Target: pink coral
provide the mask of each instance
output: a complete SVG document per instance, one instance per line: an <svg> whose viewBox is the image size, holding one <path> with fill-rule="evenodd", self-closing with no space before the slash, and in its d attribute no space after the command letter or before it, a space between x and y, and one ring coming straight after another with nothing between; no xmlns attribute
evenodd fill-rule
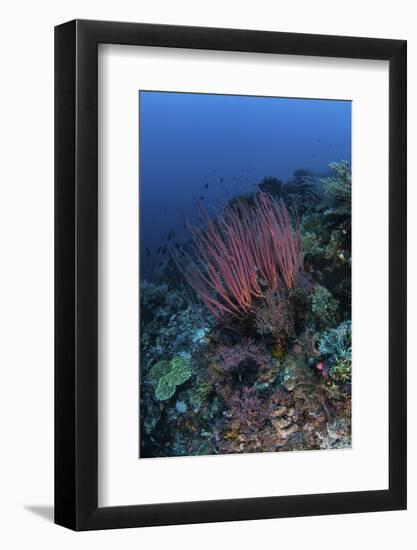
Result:
<svg viewBox="0 0 417 550"><path fill-rule="evenodd" d="M239 317L252 309L256 300L265 298L265 289L275 290L282 283L288 290L296 284L302 267L303 259L300 229L297 221L292 227L289 214L283 202L278 202L267 194L260 192L255 197L252 207L240 200L233 206L228 205L214 222L202 208L199 209L206 222L205 229L191 228L193 240L191 254L184 253L176 258L177 264L184 274L186 280L218 320L223 320L228 315Z"/></svg>
<svg viewBox="0 0 417 550"><path fill-rule="evenodd" d="M216 350L214 357L215 361L224 372L231 372L246 364L251 363L255 365L259 368L266 367L268 359L266 355L251 339L239 343L232 346L219 345Z"/></svg>

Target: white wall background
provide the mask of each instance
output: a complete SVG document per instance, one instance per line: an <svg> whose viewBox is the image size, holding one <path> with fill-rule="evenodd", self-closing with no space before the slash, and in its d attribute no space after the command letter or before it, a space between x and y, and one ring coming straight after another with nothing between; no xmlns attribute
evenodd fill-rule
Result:
<svg viewBox="0 0 417 550"><path fill-rule="evenodd" d="M212 0L205 2L181 0L155 0L144 3L127 0L39 0L35 2L14 0L1 8L0 137L1 141L0 184L0 455L0 545L8 550L28 547L65 550L71 548L133 548L208 549L233 545L242 549L260 547L327 550L336 547L340 550L371 546L382 550L395 547L413 548L416 542L417 502L417 438L416 362L417 296L415 283L417 279L416 228L416 175L415 152L417 145L417 45L415 4L412 0L344 2L329 0L268 1L264 0ZM409 335L409 511L402 512L154 528L76 534L52 524L53 474L53 102L53 26L76 17L81 18L243 28L408 39L409 54Z"/></svg>

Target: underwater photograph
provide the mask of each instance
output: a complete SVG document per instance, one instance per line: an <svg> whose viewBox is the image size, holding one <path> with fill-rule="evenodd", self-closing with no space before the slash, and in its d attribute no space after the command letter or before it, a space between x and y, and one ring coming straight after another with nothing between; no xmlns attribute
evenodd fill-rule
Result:
<svg viewBox="0 0 417 550"><path fill-rule="evenodd" d="M332 450L351 447L352 337L351 314L351 101L172 92L139 91L139 292L139 459L148 458L290 451Z"/></svg>

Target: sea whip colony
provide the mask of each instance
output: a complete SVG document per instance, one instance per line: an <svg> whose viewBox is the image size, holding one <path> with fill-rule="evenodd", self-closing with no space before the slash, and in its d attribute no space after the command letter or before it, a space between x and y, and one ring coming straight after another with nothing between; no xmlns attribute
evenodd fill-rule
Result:
<svg viewBox="0 0 417 550"><path fill-rule="evenodd" d="M266 193L259 192L255 197L252 205L239 200L233 205L228 205L214 222L203 208L199 208L207 226L203 230L191 227L192 237L191 251L177 256L176 260L186 280L217 319L222 321L229 316L240 316L252 310L255 300L264 299L266 290L276 290L281 284L290 290L297 282L303 263L302 242L298 219L292 227L290 216L287 209L282 201L278 202Z"/></svg>

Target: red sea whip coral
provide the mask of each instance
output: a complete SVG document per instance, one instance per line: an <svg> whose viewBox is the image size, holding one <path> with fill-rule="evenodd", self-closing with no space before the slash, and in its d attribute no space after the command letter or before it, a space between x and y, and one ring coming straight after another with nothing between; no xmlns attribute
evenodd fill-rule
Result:
<svg viewBox="0 0 417 550"><path fill-rule="evenodd" d="M253 309L254 300L265 299L265 290L276 290L280 284L288 289L292 288L296 283L302 267L303 259L301 237L298 221L292 226L288 211L283 202L278 202L266 193L258 192L255 197L252 204L242 201L227 206L219 216L213 221L201 207L201 213L205 220L206 226L203 230L191 227L192 235L191 252L177 257L177 262L186 280L217 319L222 322L228 316L239 317Z"/></svg>

